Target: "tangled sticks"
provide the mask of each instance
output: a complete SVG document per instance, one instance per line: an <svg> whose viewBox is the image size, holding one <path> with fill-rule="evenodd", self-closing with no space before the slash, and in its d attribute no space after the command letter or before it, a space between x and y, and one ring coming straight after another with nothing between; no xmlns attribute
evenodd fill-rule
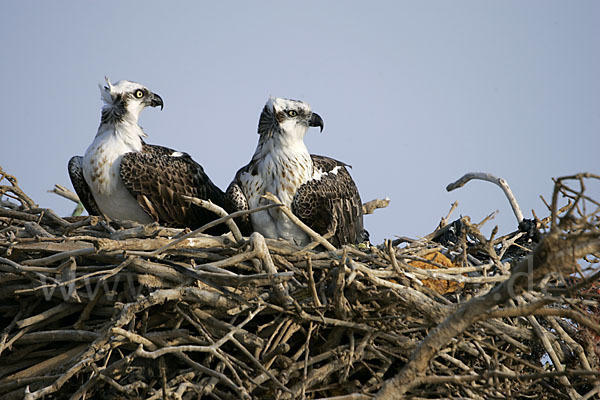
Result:
<svg viewBox="0 0 600 400"><path fill-rule="evenodd" d="M0 395L4 398L198 398L357 399L407 397L420 398L465 397L476 398L542 396L557 398L592 398L599 392L598 299L599 204L586 193L585 183L599 177L585 174L557 179L547 219L536 221L542 237L539 243L522 241L523 231L496 238L486 238L464 217L454 239L443 245L434 240L446 225L422 240L393 240L378 246L326 250L317 243L303 249L254 234L249 238L215 237L152 225L109 225L96 217L60 218L47 209L39 208L18 189L17 181L2 173L0 219L0 306L3 330L0 339ZM450 282L443 291L431 283ZM442 265L442 254L453 262ZM568 200L561 209L560 197Z"/></svg>

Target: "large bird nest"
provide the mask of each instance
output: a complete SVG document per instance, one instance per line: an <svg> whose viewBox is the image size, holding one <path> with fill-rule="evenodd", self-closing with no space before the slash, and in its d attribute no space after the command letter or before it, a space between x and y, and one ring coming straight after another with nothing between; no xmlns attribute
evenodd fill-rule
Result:
<svg viewBox="0 0 600 400"><path fill-rule="evenodd" d="M215 237L152 225L119 224L94 217L60 217L51 210L38 207L18 186L16 179L0 170L0 280L2 334L0 338L0 397L8 399L70 398L219 399L278 399L463 398L597 398L600 391L599 259L600 245L599 203L586 195L584 182L600 177L586 174L558 179L549 205L549 218L523 221L519 230L501 237L483 237L477 224L464 217L450 224L446 216L433 234L421 239L398 238L377 246L360 245L331 250L323 237L303 250L285 241L265 239L256 233L246 239L231 234Z"/></svg>

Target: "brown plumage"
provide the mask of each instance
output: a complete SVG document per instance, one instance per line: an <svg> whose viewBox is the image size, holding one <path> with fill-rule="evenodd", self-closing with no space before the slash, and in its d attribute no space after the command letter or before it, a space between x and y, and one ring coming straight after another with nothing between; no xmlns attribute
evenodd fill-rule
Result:
<svg viewBox="0 0 600 400"><path fill-rule="evenodd" d="M204 172L203 168L188 155L162 146L144 144L140 152L130 152L123 155L119 169L121 181L145 212L155 221L165 226L197 228L217 218L217 214L190 203L181 196L189 196L211 201L230 212L234 208L222 190L217 187ZM86 182L81 171L81 156L71 157L69 164L69 173L74 187L82 203L90 215L102 215ZM206 231L212 234L221 234L229 231L223 224Z"/></svg>
<svg viewBox="0 0 600 400"><path fill-rule="evenodd" d="M217 218L215 214L199 206L194 205L183 199L183 195L209 200L228 211L232 211L232 206L225 196L224 192L215 185L206 174L201 166L197 163L186 153L179 153L167 147L144 144L141 152L131 152L124 155L121 161L120 170L120 177L124 185L137 200L141 207L156 221L168 226L197 228ZM214 234L220 234L227 231L226 225L220 225L208 231Z"/></svg>
<svg viewBox="0 0 600 400"><path fill-rule="evenodd" d="M319 234L324 235L330 232L334 233L330 241L336 247L346 244L356 244L368 240L368 233L364 229L363 225L362 202L358 190L347 169L348 165L334 159L318 155L311 155L314 170L320 170L325 174L318 180L311 180L300 186L297 190L291 205L292 212ZM336 173L331 173L337 168Z"/></svg>
<svg viewBox="0 0 600 400"><path fill-rule="evenodd" d="M74 188L81 202L89 215L102 215L90 190L84 178L82 168L82 163L83 157L79 156L74 156L69 160L68 167L68 172Z"/></svg>

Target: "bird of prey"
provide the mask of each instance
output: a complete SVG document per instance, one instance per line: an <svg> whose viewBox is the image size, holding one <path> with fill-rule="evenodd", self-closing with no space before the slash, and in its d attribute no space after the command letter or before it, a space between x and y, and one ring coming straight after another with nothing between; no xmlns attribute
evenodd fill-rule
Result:
<svg viewBox="0 0 600 400"><path fill-rule="evenodd" d="M84 206L90 215L105 215L111 219L136 221L144 224L156 221L167 226L196 228L217 218L216 214L182 199L183 195L209 200L223 208L227 201L224 192L214 185L201 166L187 154L161 146L146 144L143 139L146 135L138 123L139 114L147 106L164 108L162 98L139 83L123 80L112 84L106 77L106 86L99 85L103 102L100 125L94 139L83 157L75 156L69 160L68 169L72 183ZM225 232L225 227L221 225L208 232L216 234Z"/></svg>
<svg viewBox="0 0 600 400"><path fill-rule="evenodd" d="M324 128L323 119L317 114L312 112L309 105L301 101L271 97L263 108L258 125L259 142L250 163L240 169L226 191L236 209L253 209L268 202L262 196L268 192L273 193L303 222L320 234L332 233L331 241L333 245L356 244L368 239L368 234L363 227L362 202L357 188L344 163L327 157L309 154L303 140L309 126ZM302 246L310 242L310 237L278 209L273 208L250 214L250 221L254 230L270 238L284 238Z"/></svg>

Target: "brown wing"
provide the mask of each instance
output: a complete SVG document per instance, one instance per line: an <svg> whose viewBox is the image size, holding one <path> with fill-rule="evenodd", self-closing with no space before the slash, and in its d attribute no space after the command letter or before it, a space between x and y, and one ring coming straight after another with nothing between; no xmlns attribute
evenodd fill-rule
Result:
<svg viewBox="0 0 600 400"><path fill-rule="evenodd" d="M91 191L87 183L84 178L82 168L82 163L83 157L79 156L74 156L69 160L68 167L69 175L73 186L79 198L89 215L101 216L102 214L99 209Z"/></svg>
<svg viewBox="0 0 600 400"><path fill-rule="evenodd" d="M210 201L230 211L231 209L222 190L217 187L204 172L203 168L186 153L180 153L166 147L144 144L142 151L128 153L123 156L120 166L120 176L124 184L140 205L150 216L160 223L168 226L197 228L217 218L217 215L201 207L191 204L182 198L183 195L191 196ZM214 234L220 234L227 231L226 226L222 224L206 232Z"/></svg>
<svg viewBox="0 0 600 400"><path fill-rule="evenodd" d="M329 240L337 247L346 244L355 244L368 240L368 232L364 230L363 224L362 203L358 190L344 163L324 156L311 155L315 169L319 169L327 173L318 180L310 180L298 189L292 203L292 210L295 215L317 232L323 235L329 232L334 232L333 237ZM337 173L332 172L337 167Z"/></svg>
<svg viewBox="0 0 600 400"><path fill-rule="evenodd" d="M233 211L249 210L249 207L247 199L239 184L239 178L240 174L248 170L250 166L250 164L238 170L233 181L231 182L226 191L226 197ZM235 219L240 230L244 236L249 236L253 231L249 215L249 214Z"/></svg>

